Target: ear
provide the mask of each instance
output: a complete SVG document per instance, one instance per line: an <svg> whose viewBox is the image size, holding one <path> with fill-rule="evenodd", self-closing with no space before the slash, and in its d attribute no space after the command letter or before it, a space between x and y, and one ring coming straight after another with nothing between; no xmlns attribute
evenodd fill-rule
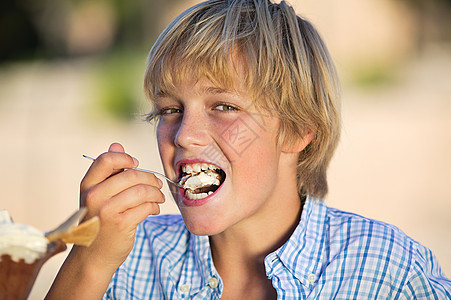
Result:
<svg viewBox="0 0 451 300"><path fill-rule="evenodd" d="M311 142L314 136L314 132L308 129L307 134L306 134L301 137L301 136L298 137L294 143L290 143L282 146L282 152L287 153L298 153L305 149L310 142Z"/></svg>

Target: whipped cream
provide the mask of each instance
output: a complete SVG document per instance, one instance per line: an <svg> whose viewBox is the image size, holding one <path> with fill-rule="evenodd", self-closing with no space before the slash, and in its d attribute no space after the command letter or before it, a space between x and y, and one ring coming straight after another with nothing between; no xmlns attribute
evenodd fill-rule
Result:
<svg viewBox="0 0 451 300"><path fill-rule="evenodd" d="M186 180L183 184L183 188L186 189L194 190L205 186L217 185L221 184L215 172L200 172L199 174L193 175L186 179Z"/></svg>
<svg viewBox="0 0 451 300"><path fill-rule="evenodd" d="M22 259L29 264L33 263L37 259L41 258L46 254L48 241L45 237L44 233L31 226L12 222L10 215L7 210L0 210L0 260L2 255L9 255L13 261L18 262Z"/></svg>

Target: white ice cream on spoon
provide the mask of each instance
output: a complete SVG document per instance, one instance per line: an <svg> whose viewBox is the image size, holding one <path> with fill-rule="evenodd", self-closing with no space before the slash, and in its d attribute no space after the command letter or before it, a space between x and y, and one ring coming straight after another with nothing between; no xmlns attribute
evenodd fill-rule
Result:
<svg viewBox="0 0 451 300"><path fill-rule="evenodd" d="M215 173L211 172L201 172L195 175L191 176L189 176L183 183L183 188L186 189L194 190L205 186L217 185L221 184Z"/></svg>

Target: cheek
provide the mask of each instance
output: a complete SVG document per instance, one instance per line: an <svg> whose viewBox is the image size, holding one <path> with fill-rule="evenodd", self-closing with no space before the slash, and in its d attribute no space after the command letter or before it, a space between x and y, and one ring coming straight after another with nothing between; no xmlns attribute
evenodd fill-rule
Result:
<svg viewBox="0 0 451 300"><path fill-rule="evenodd" d="M237 176L238 184L242 185L244 189L249 189L254 193L258 191L265 191L272 188L273 184L275 183L274 176L278 170L279 154L271 140L261 139L262 140L257 140L247 149L242 154L234 163L236 167L234 172Z"/></svg>
<svg viewBox="0 0 451 300"><path fill-rule="evenodd" d="M157 143L161 159L162 159L164 163L164 158L168 156L171 152L171 150L170 152L172 142L171 137L171 132L167 126L162 126L159 124L156 131Z"/></svg>
<svg viewBox="0 0 451 300"><path fill-rule="evenodd" d="M171 126L165 122L161 121L160 121L157 126L156 131L156 135L158 144L167 144L171 139L173 135L172 133L173 131L173 126Z"/></svg>

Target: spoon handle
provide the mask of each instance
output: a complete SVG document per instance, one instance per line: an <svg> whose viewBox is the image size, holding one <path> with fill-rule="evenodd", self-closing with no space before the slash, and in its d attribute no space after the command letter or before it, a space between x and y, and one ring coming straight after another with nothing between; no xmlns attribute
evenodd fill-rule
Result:
<svg viewBox="0 0 451 300"><path fill-rule="evenodd" d="M134 168L135 170L142 171L154 174L162 177L170 183L178 187L182 187L183 186L177 183L178 182L173 181L164 175L158 172L150 170L138 168ZM89 156L83 154L83 157L89 159L93 161L95 161L95 159Z"/></svg>

